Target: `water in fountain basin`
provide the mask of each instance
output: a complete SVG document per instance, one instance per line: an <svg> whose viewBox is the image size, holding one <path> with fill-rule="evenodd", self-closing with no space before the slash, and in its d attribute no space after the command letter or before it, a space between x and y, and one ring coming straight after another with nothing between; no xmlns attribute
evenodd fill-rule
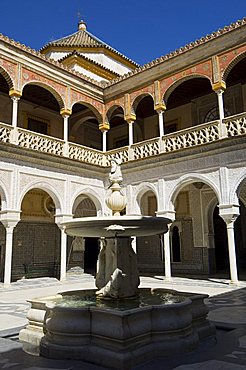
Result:
<svg viewBox="0 0 246 370"><path fill-rule="evenodd" d="M81 308L90 307L92 306L105 309L112 309L120 311L125 311L131 309L149 306L158 305L164 305L178 303L183 302L186 298L183 296L168 292L152 291L148 289L141 289L139 293L138 297L135 297L127 299L108 299L108 300L97 298L95 294L85 294L87 293L77 295L76 293L67 295L65 294L60 299L55 299L51 302L55 305L60 307Z"/></svg>

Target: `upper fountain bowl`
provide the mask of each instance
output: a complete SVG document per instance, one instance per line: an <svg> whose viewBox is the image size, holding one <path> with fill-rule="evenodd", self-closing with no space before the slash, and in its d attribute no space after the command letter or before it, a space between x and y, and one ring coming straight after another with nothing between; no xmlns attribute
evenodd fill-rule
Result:
<svg viewBox="0 0 246 370"><path fill-rule="evenodd" d="M65 232L69 235L73 236L90 237L112 237L117 235L120 236L151 236L165 233L168 229L168 225L171 221L170 219L162 217L143 216L135 215L130 215L128 216L112 216L90 217L77 218L63 223L62 224L65 228Z"/></svg>

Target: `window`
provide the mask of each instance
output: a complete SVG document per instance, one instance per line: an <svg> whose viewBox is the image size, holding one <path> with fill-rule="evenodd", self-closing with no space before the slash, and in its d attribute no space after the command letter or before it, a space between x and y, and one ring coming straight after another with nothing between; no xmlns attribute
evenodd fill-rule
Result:
<svg viewBox="0 0 246 370"><path fill-rule="evenodd" d="M47 123L43 121L39 121L39 120L34 118L28 117L28 122L27 126L28 130L32 131L46 135L48 134L48 125Z"/></svg>
<svg viewBox="0 0 246 370"><path fill-rule="evenodd" d="M220 119L219 118L219 111L218 107L215 107L211 109L206 113L204 120L204 123L210 122L216 120ZM224 107L224 111L225 117L227 117L231 115L231 113L225 108Z"/></svg>

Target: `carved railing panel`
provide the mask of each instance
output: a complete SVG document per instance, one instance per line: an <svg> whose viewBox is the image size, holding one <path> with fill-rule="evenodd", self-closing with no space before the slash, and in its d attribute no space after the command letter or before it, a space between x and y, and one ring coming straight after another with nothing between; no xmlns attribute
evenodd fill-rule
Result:
<svg viewBox="0 0 246 370"><path fill-rule="evenodd" d="M129 157L128 155L129 155L128 147L122 147L122 148L110 150L105 153L106 161L105 165L108 166L110 165L110 160L113 158L121 161L121 163L124 163L128 161Z"/></svg>
<svg viewBox="0 0 246 370"><path fill-rule="evenodd" d="M135 144L134 143L131 147L133 150L133 159L138 159L145 158L151 156L158 155L160 152L160 143L159 138L156 138L149 140Z"/></svg>
<svg viewBox="0 0 246 370"><path fill-rule="evenodd" d="M68 158L73 159L92 164L100 166L103 166L103 163L104 153L100 152L100 151L79 145L71 143L69 143L69 151Z"/></svg>
<svg viewBox="0 0 246 370"><path fill-rule="evenodd" d="M223 121L226 127L227 133L227 137L237 136L238 135L242 135L246 134L246 116L244 112L243 114L234 116L228 118Z"/></svg>
<svg viewBox="0 0 246 370"><path fill-rule="evenodd" d="M5 123L0 123L0 141L7 143L11 142L10 141L10 134L12 130L12 126L4 124Z"/></svg>
<svg viewBox="0 0 246 370"><path fill-rule="evenodd" d="M18 128L18 133L17 144L22 147L39 151L47 153L56 155L61 156L63 155L63 148L64 142L61 140L41 134Z"/></svg>
<svg viewBox="0 0 246 370"><path fill-rule="evenodd" d="M166 135L162 138L164 145L164 152L169 152L194 146L204 144L215 141L219 139L219 121L215 121L208 124L199 125L199 126L186 129L181 131Z"/></svg>

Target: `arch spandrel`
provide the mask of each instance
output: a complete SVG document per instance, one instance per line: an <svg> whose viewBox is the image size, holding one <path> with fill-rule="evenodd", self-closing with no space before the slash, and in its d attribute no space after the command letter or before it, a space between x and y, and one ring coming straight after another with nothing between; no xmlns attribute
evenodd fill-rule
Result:
<svg viewBox="0 0 246 370"><path fill-rule="evenodd" d="M231 189L229 199L230 204L236 204L236 206L239 202L240 196L241 191L243 190L245 194L245 200L246 198L246 169L242 169L239 175L232 177L235 179L231 187Z"/></svg>
<svg viewBox="0 0 246 370"><path fill-rule="evenodd" d="M6 68L2 67L4 66L0 64L0 73L4 78L6 82L8 85L9 89L13 89L15 88L14 79L15 81L15 76L11 76L11 75Z"/></svg>
<svg viewBox="0 0 246 370"><path fill-rule="evenodd" d="M232 70L237 64L238 63L245 58L246 58L246 50L243 51L231 60L229 64L222 70L222 80L226 82L227 78L229 74Z"/></svg>

